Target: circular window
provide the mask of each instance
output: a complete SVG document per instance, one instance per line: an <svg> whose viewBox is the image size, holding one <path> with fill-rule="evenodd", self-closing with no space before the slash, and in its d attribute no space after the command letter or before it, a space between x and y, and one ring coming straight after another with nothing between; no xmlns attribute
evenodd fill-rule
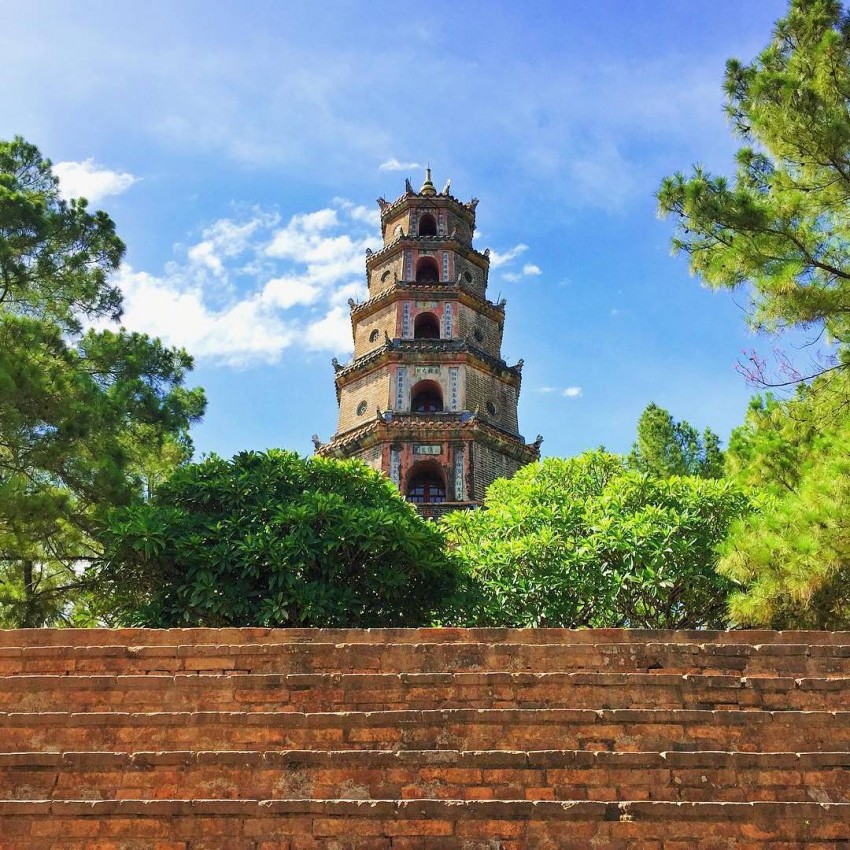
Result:
<svg viewBox="0 0 850 850"><path fill-rule="evenodd" d="M480 329L475 329L474 334L473 333L474 339L478 342L483 342L484 340L484 336Z"/></svg>
<svg viewBox="0 0 850 850"><path fill-rule="evenodd" d="M369 342L374 342L378 340L379 334L379 330L375 329L370 333L369 338Z"/></svg>
<svg viewBox="0 0 850 850"><path fill-rule="evenodd" d="M491 400L486 403L486 408L488 412L491 416L495 416L497 411L495 405Z"/></svg>
<svg viewBox="0 0 850 850"><path fill-rule="evenodd" d="M367 402L364 400L357 405L356 414L361 417L366 411L367 407Z"/></svg>
<svg viewBox="0 0 850 850"><path fill-rule="evenodd" d="M464 281L468 283L472 282L473 278L471 273L467 270L468 271L464 271L463 276Z"/></svg>

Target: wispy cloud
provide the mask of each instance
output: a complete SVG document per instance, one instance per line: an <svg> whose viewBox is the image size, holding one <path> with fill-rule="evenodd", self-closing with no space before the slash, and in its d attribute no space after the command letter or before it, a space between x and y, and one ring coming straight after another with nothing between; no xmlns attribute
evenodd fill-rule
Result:
<svg viewBox="0 0 850 850"><path fill-rule="evenodd" d="M59 179L59 191L65 199L84 197L92 203L97 203L106 197L123 193L141 179L128 172L119 172L97 165L92 157L82 161L65 161L54 164L53 171Z"/></svg>
<svg viewBox="0 0 850 850"><path fill-rule="evenodd" d="M393 172L400 171L411 171L424 168L425 166L417 162L403 162L395 158L390 158L378 166L380 171L389 171Z"/></svg>
<svg viewBox="0 0 850 850"><path fill-rule="evenodd" d="M160 336L169 344L185 347L196 357L235 367L278 362L286 349L321 350L344 355L352 346L347 299L365 297L365 249L378 247L379 241L355 204L337 198L333 206L294 215L283 225L275 214L254 210L246 220L221 219L203 231L201 240L185 249L158 275L125 267L117 278L125 299L124 323L128 328Z"/></svg>
<svg viewBox="0 0 850 850"><path fill-rule="evenodd" d="M572 399L582 396L582 388L579 386L572 386L564 388L553 386L542 386L534 389L534 392L542 394L552 395L557 394L563 397Z"/></svg>
<svg viewBox="0 0 850 850"><path fill-rule="evenodd" d="M528 250L528 245L520 243L515 246L502 253L491 249L490 256L490 265L491 269L498 268L508 263L524 253Z"/></svg>

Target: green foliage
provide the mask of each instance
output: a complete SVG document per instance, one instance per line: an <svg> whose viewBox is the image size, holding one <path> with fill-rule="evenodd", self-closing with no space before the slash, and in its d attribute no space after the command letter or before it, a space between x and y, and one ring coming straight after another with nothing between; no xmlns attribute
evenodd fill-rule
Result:
<svg viewBox="0 0 850 850"><path fill-rule="evenodd" d="M691 477L661 478L628 470L622 458L598 450L570 459L548 459L521 470L513 479L496 481L488 490L484 508L476 512L451 514L443 521L450 545L466 566L469 578L458 618L466 625L683 628L722 626L729 582L715 573L715 546L722 540L731 521L747 512L749 502L741 490L728 482Z"/></svg>
<svg viewBox="0 0 850 850"><path fill-rule="evenodd" d="M91 533L99 517L111 505L126 503L140 493L148 473L161 459L189 453L188 424L200 417L205 404L202 390L186 390L181 383L193 362L185 352L164 347L158 340L120 330L83 331L83 324L120 319L121 295L108 278L118 267L125 249L105 212L89 213L85 199L62 201L50 165L32 145L17 139L0 143L0 625L37 626L64 622L85 623L97 616L88 589L88 563L100 555Z"/></svg>
<svg viewBox="0 0 850 850"><path fill-rule="evenodd" d="M749 282L755 306L752 322L758 327L773 328L792 325L824 326L829 338L842 344L841 362L846 363L850 329L850 265L847 248L850 237L850 113L847 106L850 93L850 25L837 0L792 0L787 17L777 22L771 43L750 66L730 59L726 71L727 111L737 133L746 143L737 154L738 167L734 182L710 175L698 166L689 178L680 173L664 180L658 193L660 215L677 215L679 227L672 246L689 254L690 268L712 286L730 288Z"/></svg>
<svg viewBox="0 0 850 850"><path fill-rule="evenodd" d="M155 626L317 626L332 627L415 626L429 623L445 597L454 591L457 571L444 551L442 535L433 523L423 521L384 476L356 461L338 461L319 458L303 459L293 452L273 451L266 453L243 452L229 461L216 457L183 467L158 488L151 501L113 511L104 538L107 556L104 576L123 622Z"/></svg>
<svg viewBox="0 0 850 850"><path fill-rule="evenodd" d="M765 496L763 510L733 525L719 568L741 588L730 599L731 615L736 624L782 628L819 628L842 629L850 627L850 376L838 372L820 377L813 385L799 388L796 398L782 402L768 396L753 402L744 425L733 433L728 454L730 472L742 483L758 488Z"/></svg>
<svg viewBox="0 0 850 850"><path fill-rule="evenodd" d="M723 474L723 454L719 447L719 438L710 428L706 428L701 436L687 421L676 422L668 411L650 402L640 417L637 427L637 438L629 458L629 465L638 471L661 477L676 475L689 475L707 478L720 478Z"/></svg>

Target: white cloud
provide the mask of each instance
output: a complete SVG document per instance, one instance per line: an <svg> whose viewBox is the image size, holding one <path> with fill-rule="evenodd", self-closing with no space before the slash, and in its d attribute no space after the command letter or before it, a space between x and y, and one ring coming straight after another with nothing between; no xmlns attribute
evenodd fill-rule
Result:
<svg viewBox="0 0 850 850"><path fill-rule="evenodd" d="M314 350L324 350L339 353L345 353L351 350L352 346L351 340L352 336L350 317L347 309L340 306L335 306L321 319L313 322L307 327L304 336L307 347Z"/></svg>
<svg viewBox="0 0 850 850"><path fill-rule="evenodd" d="M402 162L393 157L382 163L378 167L380 171L411 171L424 168L422 164L415 162Z"/></svg>
<svg viewBox="0 0 850 850"><path fill-rule="evenodd" d="M283 227L277 215L256 210L245 220L221 219L202 231L203 240L182 250L184 257L169 262L159 276L125 267L117 278L125 299L124 326L158 336L170 345L182 346L199 358L235 367L278 362L286 349L299 348L345 354L353 348L347 300L365 298L365 248L378 246L378 241L366 233L366 221L359 206L337 198L329 208L293 215Z"/></svg>
<svg viewBox="0 0 850 850"><path fill-rule="evenodd" d="M188 252L188 257L191 262L204 266L217 275L223 274L224 268L222 261L216 254L214 245L210 240L206 240L191 247Z"/></svg>
<svg viewBox="0 0 850 850"><path fill-rule="evenodd" d="M507 271L502 274L502 279L511 282L516 282L525 277L539 276L542 272L538 265L531 263L527 263L522 266L521 271ZM515 257L527 250L527 246L519 245L504 255L500 255L500 262L496 265L503 265L510 262ZM507 257L513 252L513 256ZM503 258L508 257L508 259Z"/></svg>
<svg viewBox="0 0 850 850"><path fill-rule="evenodd" d="M261 298L264 304L283 309L288 309L296 305L308 305L314 303L319 296L321 291L318 287L311 284L307 279L296 277L278 277L268 281L262 291Z"/></svg>
<svg viewBox="0 0 850 850"><path fill-rule="evenodd" d="M582 388L578 386L574 386L563 388L555 386L540 386L533 391L542 394L557 394L563 397L570 398L579 398L582 394Z"/></svg>
<svg viewBox="0 0 850 850"><path fill-rule="evenodd" d="M354 220L361 221L377 228L380 227L381 216L379 209L370 209L361 205L350 210L350 215Z"/></svg>
<svg viewBox="0 0 850 850"><path fill-rule="evenodd" d="M490 256L490 268L498 268L508 263L528 250L528 246L522 243L520 243L503 253L497 252L491 249Z"/></svg>
<svg viewBox="0 0 850 850"><path fill-rule="evenodd" d="M125 267L117 281L123 291L125 311L122 322L127 328L160 337L168 344L185 347L197 358L208 358L233 366L242 366L257 362L273 363L280 359L281 352L295 341L295 331L273 312L265 308L260 299L252 297L236 301L227 308L215 310L206 303L203 290L198 287L180 288L179 281L166 277L160 278Z"/></svg>
<svg viewBox="0 0 850 850"><path fill-rule="evenodd" d="M330 298L331 303L340 305L347 304L349 298L353 298L356 301L365 301L368 297L368 288L365 282L354 282L337 287L334 291Z"/></svg>
<svg viewBox="0 0 850 850"><path fill-rule="evenodd" d="M118 172L97 165L91 157L81 162L69 161L57 163L53 166L53 171L59 179L59 189L62 196L67 199L79 197L85 197L90 203L97 203L105 197L122 193L138 182L139 178L128 172Z"/></svg>

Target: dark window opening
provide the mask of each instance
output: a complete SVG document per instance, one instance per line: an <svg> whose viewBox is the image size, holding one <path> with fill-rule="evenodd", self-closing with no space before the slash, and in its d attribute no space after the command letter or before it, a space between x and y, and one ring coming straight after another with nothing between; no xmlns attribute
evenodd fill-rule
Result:
<svg viewBox="0 0 850 850"><path fill-rule="evenodd" d="M436 470L426 469L414 475L410 480L407 492L407 498L411 503L421 504L440 503L446 501L446 491L444 482Z"/></svg>
<svg viewBox="0 0 850 850"><path fill-rule="evenodd" d="M422 257L417 264L416 271L416 282L421 283L434 283L439 282L439 270L436 260L432 257Z"/></svg>
<svg viewBox="0 0 850 850"><path fill-rule="evenodd" d="M418 236L437 236L437 226L436 221L433 215L426 213L420 217L418 227Z"/></svg>
<svg viewBox="0 0 850 850"><path fill-rule="evenodd" d="M421 313L416 316L414 323L414 339L440 339L440 323L438 317L432 313Z"/></svg>
<svg viewBox="0 0 850 850"><path fill-rule="evenodd" d="M443 404L442 393L439 385L432 381L424 381L414 386L412 394L411 409L414 412L427 413L443 411Z"/></svg>

